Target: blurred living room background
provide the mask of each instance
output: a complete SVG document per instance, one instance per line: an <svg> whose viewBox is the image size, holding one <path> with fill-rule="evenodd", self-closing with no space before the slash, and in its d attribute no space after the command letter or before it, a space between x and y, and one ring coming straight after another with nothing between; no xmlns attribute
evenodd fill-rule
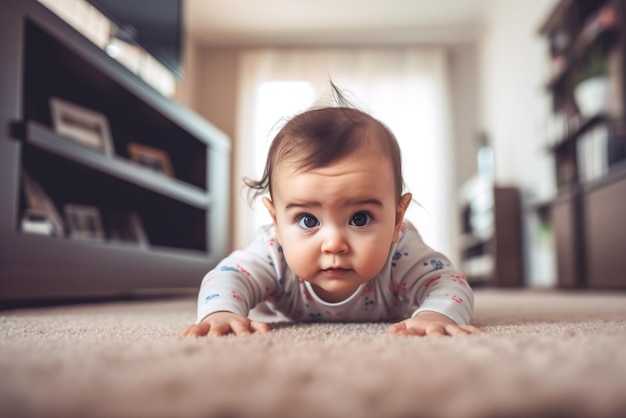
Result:
<svg viewBox="0 0 626 418"><path fill-rule="evenodd" d="M476 286L620 289L626 288L626 218L625 110L626 6L620 0L338 0L229 0L159 0L140 7L140 0L43 0L23 3L3 0L4 48L16 57L16 64L3 63L2 122L10 128L2 139L4 159L13 161L0 187L3 202L0 288L4 299L73 296L151 288L193 287L223 255L248 243L258 226L269 221L262 204L250 203L241 178L261 176L270 140L284 119L311 106L331 104L330 80L343 90L352 103L385 122L396 135L402 149L406 185L417 201L407 215L431 246L447 254ZM67 129L81 132L69 145ZM99 126L86 135L85 126ZM91 225L84 229L76 217Z"/></svg>

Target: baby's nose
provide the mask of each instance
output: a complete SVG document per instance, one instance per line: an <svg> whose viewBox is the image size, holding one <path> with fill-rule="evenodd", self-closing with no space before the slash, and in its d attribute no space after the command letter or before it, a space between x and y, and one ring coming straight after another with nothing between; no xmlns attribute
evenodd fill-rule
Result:
<svg viewBox="0 0 626 418"><path fill-rule="evenodd" d="M322 245L322 252L326 254L339 254L347 252L349 247L346 239L343 233L339 229L335 228L330 228L327 232L324 237Z"/></svg>

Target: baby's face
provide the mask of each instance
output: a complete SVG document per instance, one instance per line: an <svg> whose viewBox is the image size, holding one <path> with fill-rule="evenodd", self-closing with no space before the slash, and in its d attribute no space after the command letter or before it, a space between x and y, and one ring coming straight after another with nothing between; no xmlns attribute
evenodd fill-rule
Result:
<svg viewBox="0 0 626 418"><path fill-rule="evenodd" d="M403 217L411 198L409 194L403 196L399 203L396 198L396 190L390 162L374 152L370 152L365 155L350 156L332 165L307 171L298 171L293 164L284 161L275 169L273 177L273 201L266 199L265 203L273 218L287 263L298 277L311 283L319 297L329 302L337 302L349 297L361 284L370 280L379 273L387 260L391 244L397 240Z"/></svg>

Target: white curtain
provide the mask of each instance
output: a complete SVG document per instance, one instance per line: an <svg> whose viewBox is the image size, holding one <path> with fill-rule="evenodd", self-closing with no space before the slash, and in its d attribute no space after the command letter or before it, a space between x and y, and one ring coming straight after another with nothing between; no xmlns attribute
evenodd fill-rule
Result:
<svg viewBox="0 0 626 418"><path fill-rule="evenodd" d="M243 52L240 61L238 130L236 134L234 180L240 182L242 177L259 177L262 173L268 146L280 125L280 119L291 116L313 105L331 103L330 80L346 93L352 103L384 122L393 131L399 142L403 155L403 168L406 185L418 203L411 206L407 216L419 229L427 243L451 256L454 228L455 204L451 182L454 177L453 166L449 153L451 125L448 115L447 62L445 50L437 48L403 47L352 48L261 49ZM235 235L234 244L237 249L249 242L256 228L269 220L259 200L251 208L247 202L246 190L238 188L234 214Z"/></svg>

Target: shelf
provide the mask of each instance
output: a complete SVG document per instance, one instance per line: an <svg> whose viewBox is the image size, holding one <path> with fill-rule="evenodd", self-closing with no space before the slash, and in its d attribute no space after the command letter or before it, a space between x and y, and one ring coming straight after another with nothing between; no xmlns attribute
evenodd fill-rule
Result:
<svg viewBox="0 0 626 418"><path fill-rule="evenodd" d="M195 288L207 270L207 266L217 262L216 255L209 255L203 252L157 248L146 250L131 246L102 242L91 242L51 237L25 233L13 235L10 240L16 256L11 263L3 263L3 274L21 279L10 281L0 281L0 294L6 295L9 291L13 299L21 299L78 296L108 293L117 294L138 289ZM104 260L96 270L92 270L93 266L92 259ZM70 265L74 268L62 269L58 265ZM46 273L46 280L41 280L42 270ZM0 237L0 244L4 242L9 237ZM93 280L94 276L101 279Z"/></svg>
<svg viewBox="0 0 626 418"><path fill-rule="evenodd" d="M607 4L600 9L583 28L573 42L569 50L563 57L565 63L561 69L549 79L546 85L546 89L551 90L556 90L565 80L584 56L591 46L600 40L618 36L619 30L619 24L616 17L616 12L613 6ZM563 13L565 9L571 7L570 2L566 7L560 6L558 12ZM546 26L541 33L546 34L548 30Z"/></svg>
<svg viewBox="0 0 626 418"><path fill-rule="evenodd" d="M471 251L484 246L488 244L492 238L492 234L487 237L480 237L471 233L467 233L460 236L460 244L461 250L465 252L467 251Z"/></svg>
<svg viewBox="0 0 626 418"><path fill-rule="evenodd" d="M141 167L123 158L115 156L108 156L89 149L60 136L44 126L34 121L29 121L25 123L24 141L29 145L69 160L98 172L115 177L131 184L176 200L182 203L204 210L210 203L210 197L205 191L197 187L152 171L146 168Z"/></svg>
<svg viewBox="0 0 626 418"><path fill-rule="evenodd" d="M581 123L579 125L577 129L570 133L564 138L556 143L550 146L549 149L554 152L558 152L570 144L576 141L576 139L589 129L599 124L607 122L609 120L607 115L600 114L585 120Z"/></svg>
<svg viewBox="0 0 626 418"><path fill-rule="evenodd" d="M151 245L145 247L139 244L131 243L116 242L105 240L85 240L77 239L25 232L20 232L22 242L28 245L29 247L46 246L53 242L55 246L62 246L69 250L69 254L73 253L70 249L79 250L85 248L91 248L95 251L104 251L101 255L124 254L130 257L140 257L148 259L152 258L171 257L189 260L205 260L209 257L206 252L197 250Z"/></svg>
<svg viewBox="0 0 626 418"><path fill-rule="evenodd" d="M610 167L608 173L604 176L593 180L581 185L581 189L585 192L589 192L594 190L600 188L607 186L607 185L617 181L620 181L626 177L626 161L622 161L622 162Z"/></svg>

